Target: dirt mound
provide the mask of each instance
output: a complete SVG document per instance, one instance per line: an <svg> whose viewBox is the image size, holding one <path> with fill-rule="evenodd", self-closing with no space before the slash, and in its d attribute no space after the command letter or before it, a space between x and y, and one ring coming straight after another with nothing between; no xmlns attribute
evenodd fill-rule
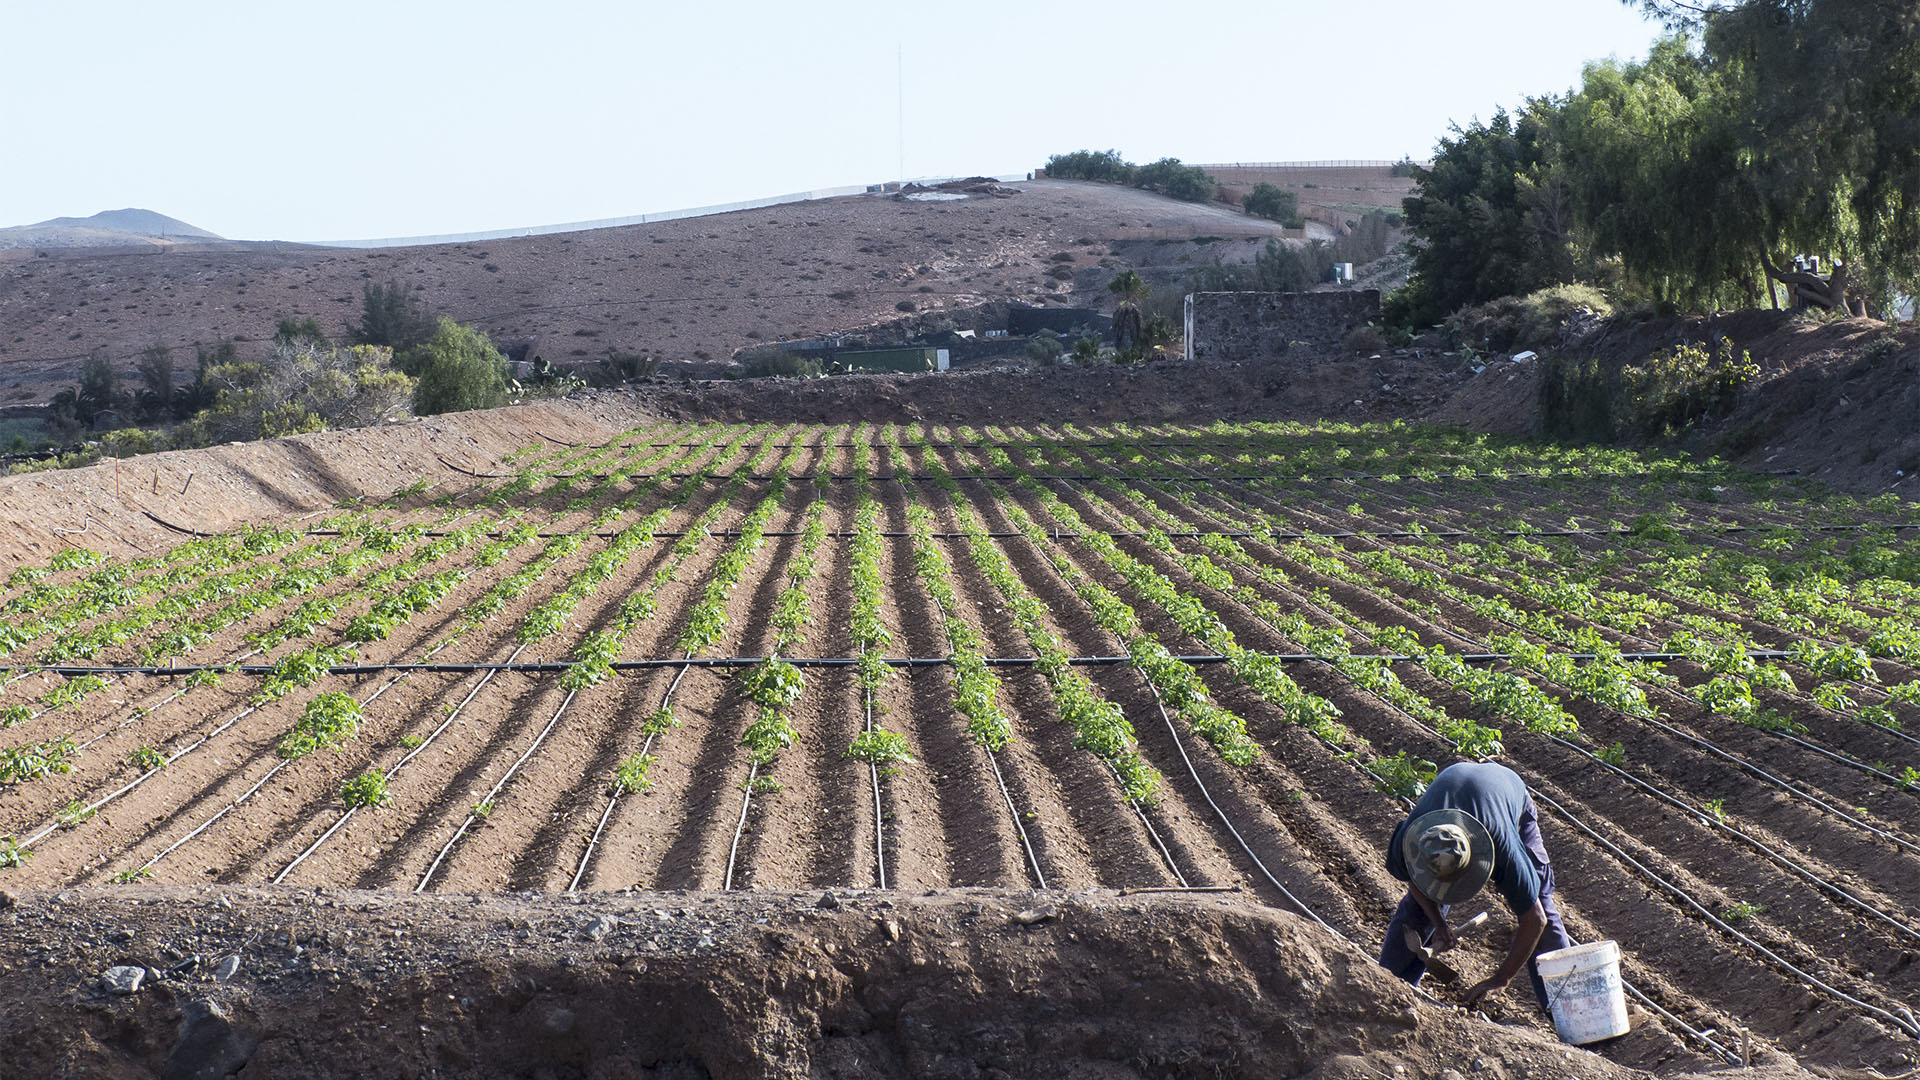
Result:
<svg viewBox="0 0 1920 1080"><path fill-rule="evenodd" d="M379 498L415 482L468 484L493 461L530 441L602 442L635 421L602 402L584 401L533 405L436 417L377 428L340 431L140 456L82 468L0 477L0 510L12 525L0 540L0 563L41 562L60 548L77 545L116 555L151 554L195 533L212 533L324 511L347 499L368 496Z"/></svg>
<svg viewBox="0 0 1920 1080"><path fill-rule="evenodd" d="M1429 1003L1344 942L1296 917L1234 898L958 891L917 897L868 893L635 893L592 896L416 897L374 892L148 888L22 894L0 918L0 1046L18 1075L237 1076L945 1077L1316 1076L1626 1077L1632 1073L1595 1055ZM115 993L101 977L115 967L140 969L138 990Z"/></svg>

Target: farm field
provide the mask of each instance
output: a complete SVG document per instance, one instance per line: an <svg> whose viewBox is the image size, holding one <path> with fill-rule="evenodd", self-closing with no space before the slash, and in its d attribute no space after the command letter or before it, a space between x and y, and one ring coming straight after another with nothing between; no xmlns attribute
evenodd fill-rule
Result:
<svg viewBox="0 0 1920 1080"><path fill-rule="evenodd" d="M454 488L417 486L283 526L189 539L151 559L107 561L79 547L6 579L0 631L0 886L44 888L131 882L376 888L409 892L1023 888L1061 890L1230 887L1319 922L1371 954L1402 890L1380 863L1385 839L1424 777L1456 759L1503 760L1537 792L1562 907L1576 939L1618 939L1643 1016L1606 1056L1663 1071L1737 1056L1746 1037L1822 1066L1911 1068L1920 984L1920 739L1920 512L1892 496L1865 501L1804 482L1619 451L1557 448L1413 426L1312 423L1062 427L650 424L601 446L532 443ZM1519 985L1492 1007L1501 1020L1540 1025ZM1463 965L1489 971L1498 959L1484 938L1463 948Z"/></svg>

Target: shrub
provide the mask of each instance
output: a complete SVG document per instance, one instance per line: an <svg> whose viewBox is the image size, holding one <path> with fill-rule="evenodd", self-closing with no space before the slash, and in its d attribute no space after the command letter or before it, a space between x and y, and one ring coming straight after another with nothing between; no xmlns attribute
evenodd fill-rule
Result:
<svg viewBox="0 0 1920 1080"><path fill-rule="evenodd" d="M1352 329L1344 338L1343 347L1351 354L1364 356L1378 353L1386 347L1386 339L1379 327L1370 322Z"/></svg>
<svg viewBox="0 0 1920 1080"><path fill-rule="evenodd" d="M1652 353L1643 363L1610 370L1596 358L1574 359L1550 356L1541 362L1537 391L1542 433L1550 437L1589 441L1607 441L1626 436L1648 439L1673 437L1710 417L1727 413L1759 369L1748 353L1723 338L1715 347L1693 342Z"/></svg>
<svg viewBox="0 0 1920 1080"><path fill-rule="evenodd" d="M1042 332L1034 334L1029 340L1026 347L1027 356L1041 366L1050 367L1058 365L1065 353L1065 348L1053 334Z"/></svg>
<svg viewBox="0 0 1920 1080"><path fill-rule="evenodd" d="M753 350L742 355L740 365L740 376L750 378L781 377L814 378L823 376L823 365L819 359L803 357L797 354L783 350L770 348Z"/></svg>
<svg viewBox="0 0 1920 1080"><path fill-rule="evenodd" d="M374 346L334 347L300 337L278 344L264 361L241 361L231 355L205 366L199 380L211 401L173 434L175 446L199 445L374 424L405 416L414 382L393 368L389 349Z"/></svg>
<svg viewBox="0 0 1920 1080"><path fill-rule="evenodd" d="M1127 184L1132 182L1134 167L1125 162L1117 151L1111 150L1097 152L1084 150L1050 156L1047 166L1047 175L1053 178L1078 179Z"/></svg>
<svg viewBox="0 0 1920 1080"><path fill-rule="evenodd" d="M1651 354L1643 365L1625 367L1622 376L1626 426L1639 435L1654 439L1677 433L1709 415L1729 411L1743 388L1760 370L1744 349L1735 355L1733 343L1723 338L1713 350L1702 344L1685 344Z"/></svg>
<svg viewBox="0 0 1920 1080"><path fill-rule="evenodd" d="M1585 308L1603 317L1613 314L1613 307L1599 290L1587 285L1558 285L1523 296L1510 296L1462 309L1446 320L1445 326L1456 343L1467 345L1482 353L1549 345L1557 341L1568 321L1577 312Z"/></svg>
<svg viewBox="0 0 1920 1080"><path fill-rule="evenodd" d="M1269 183L1262 182L1255 185L1251 192L1244 197L1242 204L1247 213L1280 222L1290 228L1300 228L1302 223L1298 210L1298 199L1296 194Z"/></svg>
<svg viewBox="0 0 1920 1080"><path fill-rule="evenodd" d="M413 412L423 415L497 407L506 403L508 388L506 361L484 333L442 317L431 339L419 348L418 380L413 389Z"/></svg>
<svg viewBox="0 0 1920 1080"><path fill-rule="evenodd" d="M122 458L155 452L169 448L166 432L155 430L146 430L138 428L124 428L103 433L99 438L101 454L107 457Z"/></svg>
<svg viewBox="0 0 1920 1080"><path fill-rule="evenodd" d="M659 359L629 353L615 352L600 360L594 380L598 385L615 385L650 377L658 373L660 366ZM535 357L536 378L540 377L541 366L544 362L543 358Z"/></svg>
<svg viewBox="0 0 1920 1080"><path fill-rule="evenodd" d="M1177 199L1201 202L1212 201L1216 190L1215 180L1199 166L1188 166L1173 158L1164 158L1145 166L1135 166L1124 161L1115 150L1098 152L1080 151L1050 157L1047 168L1049 177L1117 183L1153 190Z"/></svg>

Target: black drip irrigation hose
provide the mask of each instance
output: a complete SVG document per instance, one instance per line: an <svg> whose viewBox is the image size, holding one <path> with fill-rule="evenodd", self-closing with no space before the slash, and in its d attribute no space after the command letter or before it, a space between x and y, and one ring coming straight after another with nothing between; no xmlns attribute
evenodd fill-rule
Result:
<svg viewBox="0 0 1920 1080"><path fill-rule="evenodd" d="M1320 539L1450 539L1496 537L1541 537L1552 538L1638 535L1633 528L1610 529L1458 530L1348 530L1327 532L1220 530L1161 532L1172 539L1187 539L1215 535L1238 539L1257 539L1270 536L1277 540ZM1920 529L1920 523L1889 525L1845 525L1674 527L1672 532L1714 535L1784 531L1801 532L1840 532ZM1117 539L1146 537L1151 534L1140 529L1090 532L1058 530L1047 534L1054 539L1076 539L1095 534ZM952 531L925 533L931 539L951 540L968 539L968 533ZM803 530L764 530L761 535L774 538L805 535ZM984 533L990 539L1018 539L1026 534L1009 530ZM740 536L736 530L708 530L704 535L720 540ZM306 536L340 536L342 529L313 529L305 531ZM877 533L882 538L907 538L917 535L908 531L890 530ZM824 532L824 538L847 539L857 535L848 529ZM679 539L687 532L668 530L652 534L658 539ZM550 539L577 534L572 532L538 532L538 539ZM420 534L423 538L439 538L454 534L445 530L429 530ZM619 534L610 530L584 534L599 539L611 539ZM209 535L160 522L186 535L203 536ZM498 540L505 532L489 532L486 537Z"/></svg>
<svg viewBox="0 0 1920 1080"><path fill-rule="evenodd" d="M144 516L167 529L180 534L197 538L212 535L192 529L176 525L161 518L149 511L143 511Z"/></svg>
<svg viewBox="0 0 1920 1080"><path fill-rule="evenodd" d="M399 661L334 665L327 669L328 675L352 676L394 671L420 671L440 673L503 671L539 674L570 671L578 665L563 661L515 663L442 663ZM277 665L249 664L187 666L0 665L0 671L46 672L67 677L86 675L145 675L159 677L189 676L202 671L256 675L272 674ZM754 666L776 658L757 656L716 657L617 661L609 665L615 671L646 670L661 668L738 668ZM862 662L860 657L779 657L778 661L797 667L856 667ZM886 657L880 661L890 667L912 668L951 666L951 657ZM1663 652L1628 652L1607 655L1611 659L1632 662L1669 662L1689 659L1686 654ZM1129 655L1069 657L1065 662L1071 666L1089 667L1125 665L1133 662ZM1043 662L1039 656L983 657L986 666L1031 667ZM1417 662L1423 658L1406 654L1353 654L1352 659L1390 663ZM1458 654L1466 663L1498 663L1513 660L1513 653ZM1230 658L1220 654L1175 655L1173 659L1189 664L1229 663ZM1284 663L1316 663L1325 658L1313 653L1271 654L1271 659ZM1775 660L1789 657L1780 650L1750 650L1745 655L1754 660ZM1576 661L1590 661L1600 658L1595 652L1557 654Z"/></svg>
<svg viewBox="0 0 1920 1080"><path fill-rule="evenodd" d="M1387 478L1377 474L1341 474L1307 477L1273 474L1165 475L1154 474L1127 477L1146 482L1187 482L1195 480L1244 483L1347 483ZM1012 483L1021 477L1013 474L949 474L946 478L956 481ZM791 473L788 478L795 481L851 482L857 479L854 474ZM1476 473L1472 479L1553 479L1569 476L1587 478L1593 474L1568 472L1537 476L1530 474L1519 476ZM1111 478L1112 474L1032 475L1036 481L1088 482L1099 479ZM866 477L869 482L933 480L933 474L893 473ZM547 473L548 479L605 480L613 478L613 473ZM506 479L518 474L480 474L461 469L441 459L443 463L469 475L487 479ZM660 479L662 474L633 473L626 477L631 480ZM1760 474L1782 476L1797 475L1798 470L1785 470ZM715 473L710 478L714 480L732 480L733 473ZM683 479L693 474L669 473L664 478Z"/></svg>

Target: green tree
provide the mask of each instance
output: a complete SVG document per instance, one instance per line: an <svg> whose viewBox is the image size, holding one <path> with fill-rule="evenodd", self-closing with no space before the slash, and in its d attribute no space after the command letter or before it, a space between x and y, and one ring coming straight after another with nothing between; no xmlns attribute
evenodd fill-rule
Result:
<svg viewBox="0 0 1920 1080"><path fill-rule="evenodd" d="M1566 102L1561 114L1558 173L1568 177L1576 216L1594 252L1619 257L1634 289L1671 309L1710 307L1757 301L1758 238L1764 227L1742 182L1737 132L1739 107L1720 74L1678 37L1657 42L1645 63L1621 65L1611 61L1587 66L1581 90Z"/></svg>
<svg viewBox="0 0 1920 1080"><path fill-rule="evenodd" d="M75 415L82 424L91 424L98 414L117 408L120 398L120 374L104 349L95 349L84 362L75 401Z"/></svg>
<svg viewBox="0 0 1920 1080"><path fill-rule="evenodd" d="M363 288L363 310L360 325L350 329L349 339L353 344L383 346L392 350L402 367L410 366L409 352L430 340L436 330L436 321L429 316L408 290L395 279L382 284L367 283Z"/></svg>
<svg viewBox="0 0 1920 1080"><path fill-rule="evenodd" d="M141 410L148 420L170 420L174 417L175 391L173 379L173 365L170 348L157 343L142 352L138 365L138 371L144 387L140 395Z"/></svg>
<svg viewBox="0 0 1920 1080"><path fill-rule="evenodd" d="M485 333L442 317L431 339L417 350L417 382L413 390L413 411L420 415L499 407L506 402L508 390L507 364Z"/></svg>
<svg viewBox="0 0 1920 1080"><path fill-rule="evenodd" d="M1297 194L1270 183L1261 182L1255 185L1241 202L1247 213L1280 222L1290 228L1299 228L1301 224Z"/></svg>
<svg viewBox="0 0 1920 1080"><path fill-rule="evenodd" d="M1556 148L1555 116L1560 103L1544 98L1533 100L1517 115L1499 109L1489 122L1454 128L1452 136L1441 140L1430 168L1414 167L1415 193L1404 201L1406 223L1414 238L1412 272L1407 286L1390 297L1386 309L1388 320L1398 325L1431 325L1460 307L1553 284L1551 268L1557 260L1528 226L1527 216L1539 187L1525 178L1543 175L1550 167Z"/></svg>

